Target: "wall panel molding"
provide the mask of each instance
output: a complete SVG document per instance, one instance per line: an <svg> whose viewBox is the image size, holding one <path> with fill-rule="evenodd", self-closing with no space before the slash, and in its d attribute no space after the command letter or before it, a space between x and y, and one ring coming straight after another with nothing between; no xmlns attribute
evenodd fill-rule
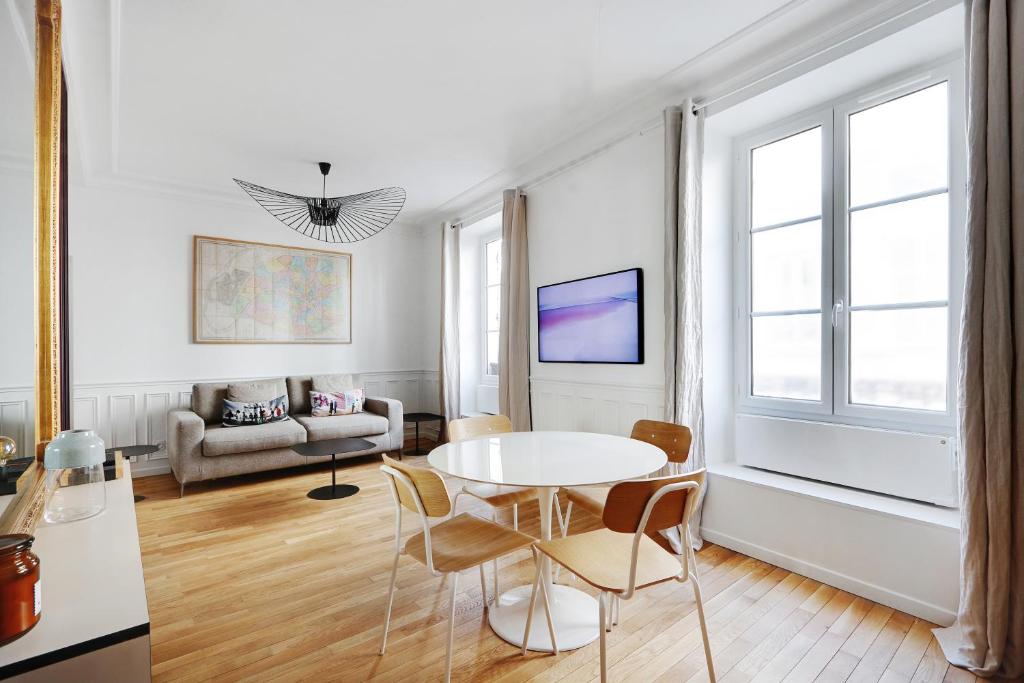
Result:
<svg viewBox="0 0 1024 683"><path fill-rule="evenodd" d="M108 447L142 444L160 445L160 451L139 459L133 466L133 476L145 476L169 472L166 448L167 412L190 407L192 385L199 382L226 382L259 379L263 377L243 377L76 384L72 393L72 428L96 429ZM435 370L396 370L355 373L356 383L366 388L367 395L388 397L402 401L405 411L438 411L437 374ZM33 436L33 389L29 387L0 387L0 434L11 436L18 442L19 453L32 453ZM424 424L420 431L425 437L434 438L437 429ZM406 425L407 434L412 434L412 425Z"/></svg>
<svg viewBox="0 0 1024 683"><path fill-rule="evenodd" d="M620 383L607 383L531 377L531 393L533 424L534 430L564 430L626 435L630 433L634 422L640 419L663 419L664 411L663 387L659 385Z"/></svg>

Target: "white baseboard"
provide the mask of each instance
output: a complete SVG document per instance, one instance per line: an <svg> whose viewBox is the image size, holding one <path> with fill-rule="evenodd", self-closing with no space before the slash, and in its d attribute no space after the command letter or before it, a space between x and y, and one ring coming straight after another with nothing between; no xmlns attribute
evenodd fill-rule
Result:
<svg viewBox="0 0 1024 683"><path fill-rule="evenodd" d="M829 569L714 530L701 527L701 534L708 541L713 543L818 581L940 625L951 624L955 619L955 613L947 609Z"/></svg>

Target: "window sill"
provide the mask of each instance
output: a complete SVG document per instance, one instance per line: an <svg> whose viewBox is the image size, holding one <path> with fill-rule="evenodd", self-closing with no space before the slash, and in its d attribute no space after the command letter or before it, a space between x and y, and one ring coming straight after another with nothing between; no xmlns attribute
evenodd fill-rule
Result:
<svg viewBox="0 0 1024 683"><path fill-rule="evenodd" d="M958 509L942 507L869 492L744 466L731 462L708 465L708 471L712 478L721 477L761 487L774 489L793 495L815 499L832 504L905 520L910 520L929 526L959 531L960 525L960 514Z"/></svg>

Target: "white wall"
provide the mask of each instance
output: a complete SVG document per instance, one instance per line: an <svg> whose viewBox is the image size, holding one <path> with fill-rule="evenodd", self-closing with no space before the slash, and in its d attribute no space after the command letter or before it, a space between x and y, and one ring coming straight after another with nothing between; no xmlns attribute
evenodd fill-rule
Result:
<svg viewBox="0 0 1024 683"><path fill-rule="evenodd" d="M34 293L33 208L32 204L33 184L30 170L13 167L0 167L0 435L9 436L17 442L20 454L31 454L34 442Z"/></svg>
<svg viewBox="0 0 1024 683"><path fill-rule="evenodd" d="M72 186L70 201L71 292L74 383L81 384L243 377L321 372L419 370L423 361L420 346L420 311L425 300L419 265L425 239L417 232L391 226L373 238L350 245L329 245L352 254L352 344L196 344L192 342L192 237L197 234L303 247L324 247L287 228L259 208L205 203L157 194Z"/></svg>
<svg viewBox="0 0 1024 683"><path fill-rule="evenodd" d="M419 231L394 225L364 242L333 247L353 254L352 344L196 344L192 342L192 237L196 234L296 246L322 247L283 226L256 205L213 203L144 190L110 189L73 183L70 188L69 243L73 426L95 428L110 445L164 442L167 410L188 406L190 385L195 381L330 372L357 372L369 390L403 400L409 410L436 409L436 353L436 305L436 245ZM33 329L32 324L32 204L16 200L31 195L31 176L2 170L0 190L0 267L5 289L0 301L0 320L4 320L0 373L0 433L12 433L24 449L32 442ZM136 470L140 473L166 470L162 451Z"/></svg>

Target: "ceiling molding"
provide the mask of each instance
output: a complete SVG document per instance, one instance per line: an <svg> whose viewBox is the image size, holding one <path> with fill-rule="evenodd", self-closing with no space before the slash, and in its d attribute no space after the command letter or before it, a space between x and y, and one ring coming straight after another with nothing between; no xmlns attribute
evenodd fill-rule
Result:
<svg viewBox="0 0 1024 683"><path fill-rule="evenodd" d="M624 141L659 127L662 109L682 101L688 95L695 97L725 90L723 84L745 83L817 53L821 55L803 65L810 69L849 53L915 22L956 5L960 0L879 0L870 5L862 3L839 19L832 15L802 23L792 23L794 12L810 4L808 0L794 0L726 38L667 73L651 87L567 138L530 157L518 165L506 168L453 197L427 214L423 224L425 230L446 220L461 220L484 214L500 204L500 193L505 188L522 187L528 190L600 155ZM858 42L849 39L867 31ZM785 74L777 80L788 80L794 74ZM867 28L880 25L879 31L871 32ZM832 50L827 49L842 41L848 41ZM777 84L770 78L765 87ZM752 89L746 97L757 93Z"/></svg>

